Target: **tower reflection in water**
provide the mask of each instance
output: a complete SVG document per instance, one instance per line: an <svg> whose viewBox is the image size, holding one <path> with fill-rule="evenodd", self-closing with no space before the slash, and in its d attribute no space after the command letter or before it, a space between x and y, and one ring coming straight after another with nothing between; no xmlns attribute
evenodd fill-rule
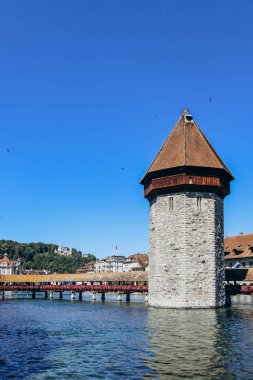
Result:
<svg viewBox="0 0 253 380"><path fill-rule="evenodd" d="M252 308L211 309L195 310L175 310L149 308L149 313L147 331L150 355L147 359L149 368L151 368L156 376L152 378L177 380L178 379L221 379L227 380L234 379L253 379L253 366L251 358L253 357L253 317Z"/></svg>

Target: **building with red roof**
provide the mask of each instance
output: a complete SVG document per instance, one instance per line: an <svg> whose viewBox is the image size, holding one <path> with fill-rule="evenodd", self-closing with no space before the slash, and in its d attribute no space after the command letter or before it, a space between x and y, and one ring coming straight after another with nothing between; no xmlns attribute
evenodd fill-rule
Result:
<svg viewBox="0 0 253 380"><path fill-rule="evenodd" d="M10 260L7 255L6 253L2 259L0 259L0 275L3 274L3 275L8 274L19 274L20 264L20 260L14 261Z"/></svg>

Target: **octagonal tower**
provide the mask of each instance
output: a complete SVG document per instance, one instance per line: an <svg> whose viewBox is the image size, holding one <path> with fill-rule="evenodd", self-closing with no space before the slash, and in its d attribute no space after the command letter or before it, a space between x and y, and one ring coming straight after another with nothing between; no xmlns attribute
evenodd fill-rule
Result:
<svg viewBox="0 0 253 380"><path fill-rule="evenodd" d="M153 306L177 308L201 308L225 306L224 276L224 231L223 200L230 192L230 181L234 179L230 172L196 124L188 110L184 110L175 126L141 181L144 186L144 196L150 201L150 231L149 290L149 304Z"/></svg>

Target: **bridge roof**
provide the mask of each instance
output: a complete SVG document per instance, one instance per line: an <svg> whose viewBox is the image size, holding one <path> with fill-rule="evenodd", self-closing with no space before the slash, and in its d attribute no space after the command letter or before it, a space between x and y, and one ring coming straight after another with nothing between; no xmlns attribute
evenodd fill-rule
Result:
<svg viewBox="0 0 253 380"><path fill-rule="evenodd" d="M46 282L110 282L144 282L148 282L148 273L143 271L144 272L129 272L107 273L87 273L81 274L60 274L38 275L0 275L0 283L7 282L22 283L31 282L29 283Z"/></svg>
<svg viewBox="0 0 253 380"><path fill-rule="evenodd" d="M61 274L39 275L0 275L0 283L10 282L15 283L23 283L30 282L28 283L57 282L136 282L148 282L148 272L120 272L116 273L96 273L74 274ZM225 277L226 281L253 281L253 268L251 269L225 269Z"/></svg>

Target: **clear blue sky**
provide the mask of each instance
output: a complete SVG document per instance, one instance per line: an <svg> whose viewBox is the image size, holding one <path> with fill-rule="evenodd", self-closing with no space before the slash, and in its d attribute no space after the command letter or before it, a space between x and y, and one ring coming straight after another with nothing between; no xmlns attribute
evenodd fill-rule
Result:
<svg viewBox="0 0 253 380"><path fill-rule="evenodd" d="M143 197L143 190L139 181L178 118L183 107L188 106L199 125L236 178L232 185L232 193L225 201L225 232L229 235L241 232L253 232L253 165L252 161L253 127L253 1L243 0L190 0L121 0L0 0L0 238L24 242L39 241L60 243L94 253L99 257L114 254L116 244L120 254L148 251L148 227L149 205Z"/></svg>

